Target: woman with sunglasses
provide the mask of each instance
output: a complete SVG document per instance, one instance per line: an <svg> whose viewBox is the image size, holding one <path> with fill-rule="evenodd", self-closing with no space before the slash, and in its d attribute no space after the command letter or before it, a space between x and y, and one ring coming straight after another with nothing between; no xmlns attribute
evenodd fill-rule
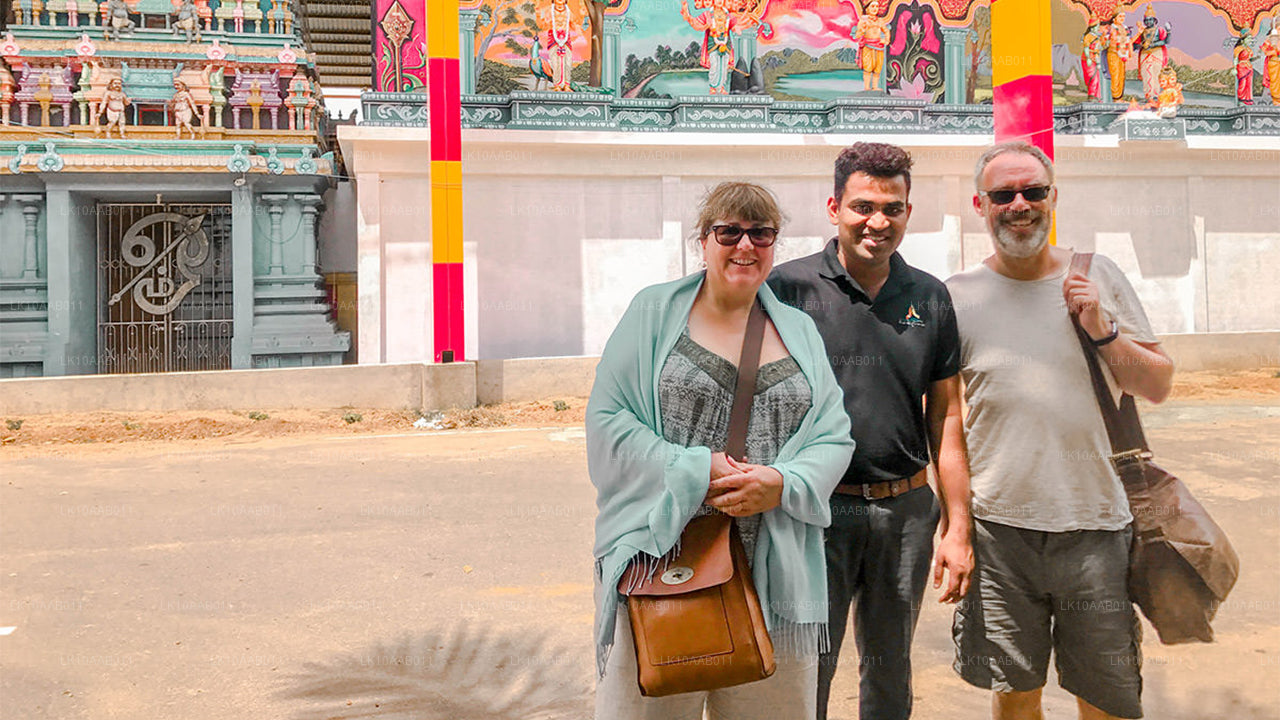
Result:
<svg viewBox="0 0 1280 720"><path fill-rule="evenodd" d="M702 202L696 229L706 271L640 291L605 346L588 406L586 420L589 472L598 492L595 548L596 570L597 719L701 720L705 708L714 718L814 718L818 652L827 642L827 593L822 531L830 522L829 498L853 454L849 421L821 339L807 314L781 303L764 283L772 268L781 215L773 194L756 184L734 182L717 185ZM632 561L659 568L674 552L684 525L707 506L731 515L743 542L775 652L777 671L766 680L705 692L642 698L638 687L635 648L624 600L615 588ZM747 320L754 303L760 302L767 316L744 458L729 457L723 452Z"/></svg>

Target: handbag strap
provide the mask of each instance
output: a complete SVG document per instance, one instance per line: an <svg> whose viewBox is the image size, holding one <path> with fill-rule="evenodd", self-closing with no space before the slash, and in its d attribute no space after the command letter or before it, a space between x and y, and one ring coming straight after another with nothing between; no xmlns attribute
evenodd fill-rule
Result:
<svg viewBox="0 0 1280 720"><path fill-rule="evenodd" d="M1137 411L1134 399L1129 393L1123 393L1118 406L1113 400L1111 391L1103 373L1097 350L1092 340L1082 327L1076 314L1069 314L1088 365L1094 392L1098 402L1111 446L1114 455L1128 452L1149 450ZM1078 273L1088 276L1093 253L1077 253L1072 256L1069 273Z"/></svg>
<svg viewBox="0 0 1280 720"><path fill-rule="evenodd" d="M740 461L745 455L748 424L754 397L758 367L761 352L766 314L757 296L753 304L748 318L739 361L737 382L731 411L725 450L725 454Z"/></svg>

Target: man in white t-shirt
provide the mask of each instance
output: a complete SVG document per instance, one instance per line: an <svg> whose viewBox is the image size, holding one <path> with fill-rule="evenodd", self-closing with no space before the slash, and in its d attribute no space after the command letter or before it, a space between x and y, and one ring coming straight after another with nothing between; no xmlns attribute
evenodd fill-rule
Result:
<svg viewBox="0 0 1280 720"><path fill-rule="evenodd" d="M1057 193L1051 160L1025 141L994 145L977 161L974 208L984 217L996 251L976 267L948 279L961 341L961 371L969 411L964 423L970 455L975 564L970 589L957 610L953 631L957 652L954 668L967 682L994 691L993 717L999 720L1042 719L1041 693L1053 651L1061 686L1077 697L1080 719L1141 718L1140 626L1126 590L1131 517L1122 484L1109 462L1110 447L1085 360L1070 318L1075 313L1120 390L1160 403L1170 392L1174 364L1161 348L1134 291L1114 262L1095 255L1088 276L1069 271L1073 251L1048 245Z"/></svg>

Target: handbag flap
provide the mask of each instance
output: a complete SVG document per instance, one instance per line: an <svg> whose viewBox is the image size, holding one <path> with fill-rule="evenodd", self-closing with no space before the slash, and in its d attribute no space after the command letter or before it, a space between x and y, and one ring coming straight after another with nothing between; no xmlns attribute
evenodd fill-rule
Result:
<svg viewBox="0 0 1280 720"><path fill-rule="evenodd" d="M618 591L624 595L637 596L663 596L687 593L724 584L734 576L730 544L731 517L716 513L696 517L688 523L682 535L679 553L669 561L654 568L654 563L633 559L618 584Z"/></svg>

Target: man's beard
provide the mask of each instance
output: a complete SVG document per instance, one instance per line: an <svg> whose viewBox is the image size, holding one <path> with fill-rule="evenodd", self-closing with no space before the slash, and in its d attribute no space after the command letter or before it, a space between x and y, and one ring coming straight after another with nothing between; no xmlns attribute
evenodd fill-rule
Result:
<svg viewBox="0 0 1280 720"><path fill-rule="evenodd" d="M1018 233L1004 224L1006 220L1022 219L1026 214L1006 214L996 219L994 234L996 245L1005 254L1011 257L1022 259L1033 257L1041 251L1047 243L1050 227L1050 219L1049 214L1027 211L1035 216L1036 224L1028 228L1029 234Z"/></svg>

